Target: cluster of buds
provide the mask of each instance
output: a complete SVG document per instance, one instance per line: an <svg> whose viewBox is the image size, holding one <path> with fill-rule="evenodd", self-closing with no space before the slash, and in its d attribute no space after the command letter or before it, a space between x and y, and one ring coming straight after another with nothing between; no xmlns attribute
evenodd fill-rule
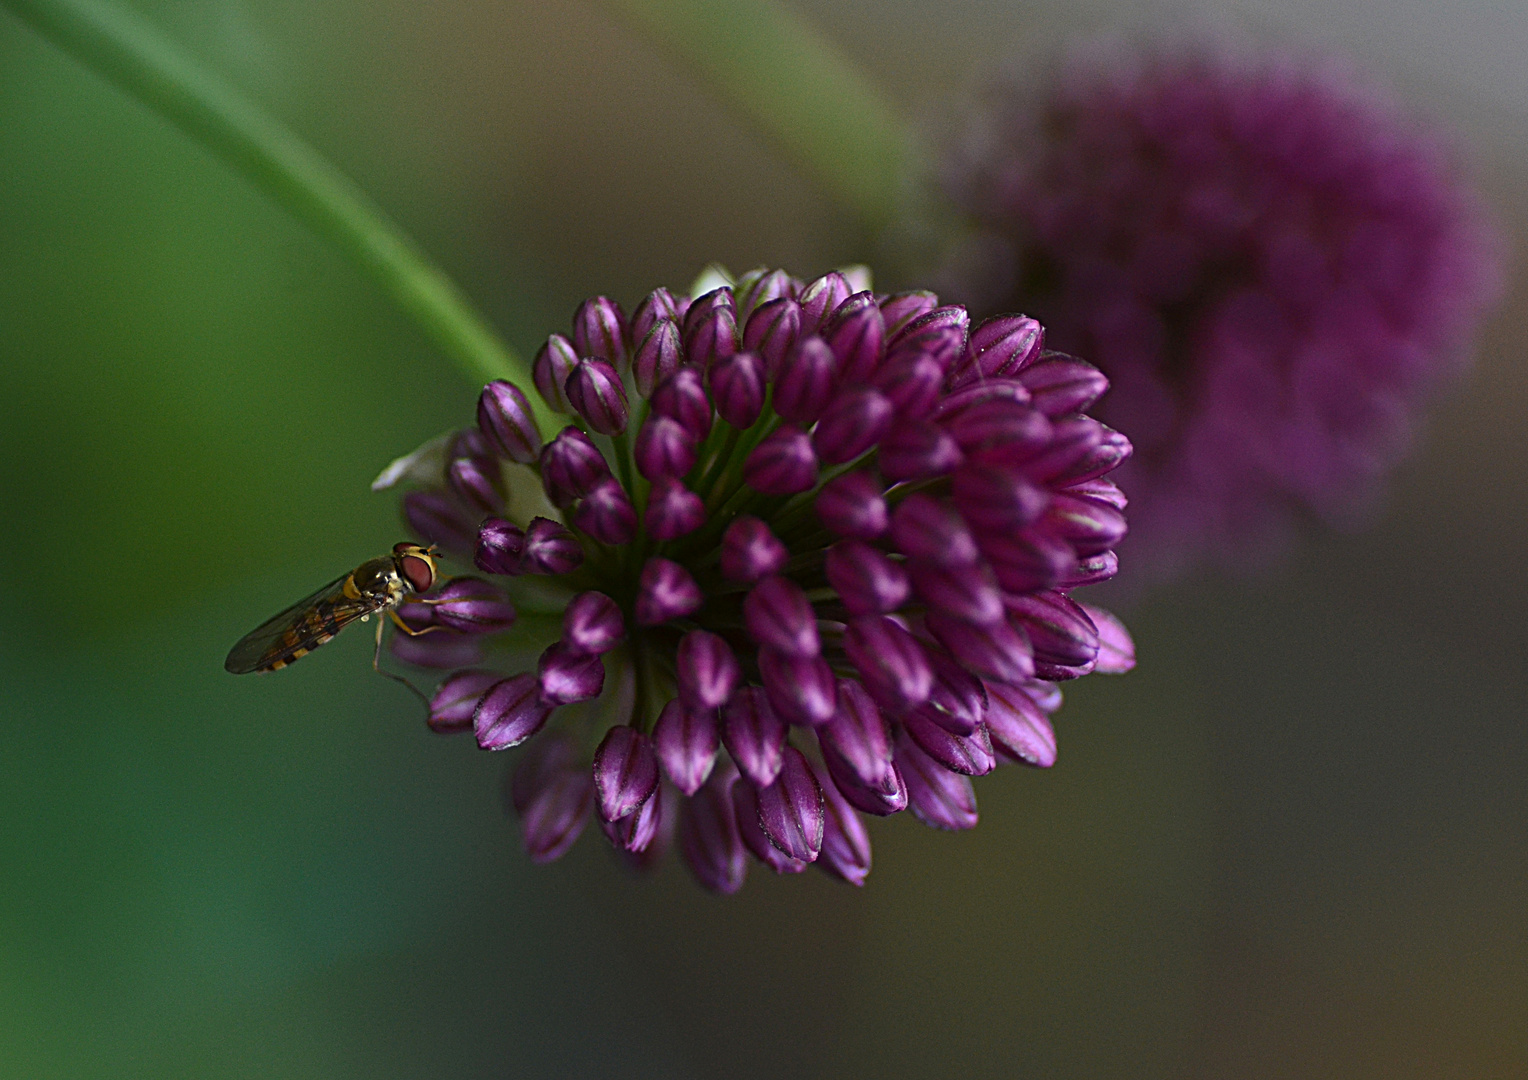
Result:
<svg viewBox="0 0 1528 1080"><path fill-rule="evenodd" d="M535 391L570 423L545 443L525 393L506 381L484 388L475 427L452 436L430 468L438 483L404 497L409 528L493 577L452 580L453 602L405 609L404 618L445 632L396 640L395 651L410 661L455 669L435 691L429 724L438 731L470 731L487 751L520 745L558 719L517 761L510 793L534 861L559 858L593 816L616 848L645 863L676 830L684 859L702 885L725 894L743 884L749 854L781 874L814 865L858 885L871 868L866 818L908 810L931 827L964 830L978 820L972 780L1006 761L1049 767L1057 752L1050 717L1062 700L1057 682L1133 666L1133 645L1118 620L1070 594L1115 574L1126 499L1106 475L1131 453L1127 440L1083 413L1108 385L1096 368L1043 348L1043 328L1026 316L1001 316L971 328L967 311L924 291L878 296L848 271L806 282L762 269L688 299L658 288L628 316L602 296L578 307L570 336L552 335L534 360ZM529 610L553 601L536 668L510 674L481 667L485 642L529 640Z"/></svg>

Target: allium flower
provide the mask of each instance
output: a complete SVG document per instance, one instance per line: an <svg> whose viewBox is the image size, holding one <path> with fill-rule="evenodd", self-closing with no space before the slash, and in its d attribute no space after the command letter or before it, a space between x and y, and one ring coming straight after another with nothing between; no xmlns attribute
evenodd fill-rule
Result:
<svg viewBox="0 0 1528 1080"><path fill-rule="evenodd" d="M542 733L515 767L510 796L533 861L559 858L593 816L610 842L644 866L670 833L700 883L722 893L741 887L749 854L780 874L815 866L860 885L871 867L865 816L910 811L934 828L967 829L977 822L973 778L1006 761L1052 765L1058 681L1133 667L1133 645L1114 617L1071 599L1072 589L1113 576L1125 497L1106 477L1131 452L1123 436L1083 414L1108 383L1082 362L1045 352L1038 322L1004 316L970 328L967 312L925 292L878 296L834 272L809 283L762 269L691 299L657 289L628 317L606 297L580 306L570 338L554 334L535 362L535 387L569 425L545 442L522 392L504 382L484 388L476 427L439 440L395 464L379 482L425 481L404 497L404 517L415 534L473 562L490 580L459 577L402 616L438 632L396 639L394 652L415 664L455 668L434 693L429 724L439 732L472 730L483 749L507 749ZM491 671L491 656L535 642L541 658Z"/></svg>
<svg viewBox="0 0 1528 1080"><path fill-rule="evenodd" d="M1125 553L1159 576L1202 554L1229 562L1273 553L1300 512L1337 524L1353 523L1372 504L1381 476L1406 453L1425 402L1468 358L1470 337L1500 288L1500 240L1438 141L1400 118L1392 107L1336 71L1224 49L1074 57L1045 82L1016 78L990 88L972 130L945 159L945 185L982 230L951 262L947 285L976 309L1036 311L1045 321L1054 346L1088 357L1114 384L1100 417L1130 433L1136 455L1119 477L1132 494L1132 538Z"/></svg>

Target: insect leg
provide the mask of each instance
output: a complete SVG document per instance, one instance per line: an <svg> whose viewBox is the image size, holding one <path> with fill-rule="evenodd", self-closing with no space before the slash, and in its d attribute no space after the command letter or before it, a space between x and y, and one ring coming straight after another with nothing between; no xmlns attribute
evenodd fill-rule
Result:
<svg viewBox="0 0 1528 1080"><path fill-rule="evenodd" d="M424 703L428 712L431 706L430 699L407 679L403 676L385 671L380 666L380 655L382 647L383 633L386 623L379 617L376 633L376 643L373 662L374 671L381 675L405 686ZM400 626L414 636L426 631L415 632L402 623L393 609L389 608L388 612Z"/></svg>
<svg viewBox="0 0 1528 1080"><path fill-rule="evenodd" d="M395 609L389 607L387 614L399 629L411 636L417 637L435 630L443 630L447 627L432 625L421 630L417 630L411 627L400 617ZM381 623L379 619L379 636L381 629Z"/></svg>

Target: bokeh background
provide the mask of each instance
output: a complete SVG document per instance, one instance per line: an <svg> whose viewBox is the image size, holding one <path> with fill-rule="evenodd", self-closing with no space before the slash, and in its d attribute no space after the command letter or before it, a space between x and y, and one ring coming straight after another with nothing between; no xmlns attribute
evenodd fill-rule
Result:
<svg viewBox="0 0 1528 1080"><path fill-rule="evenodd" d="M862 892L813 874L776 880L755 867L737 898L704 895L677 865L633 881L591 834L558 866L531 868L498 801L502 761L426 730L411 699L369 672L368 636L357 632L276 679L231 679L220 668L228 644L280 606L398 538L394 500L366 490L381 464L467 416L475 391L347 262L183 136L0 12L0 491L6 587L0 610L0 1077L988 1076L1053 1078L1528 1078L1528 448L1528 290L1516 274L1469 379L1443 404L1372 528L1352 536L1314 536L1282 567L1251 582L1202 578L1152 594L1129 612L1143 662L1129 677L1077 684L1060 718L1061 761L1049 774L1008 768L978 783L984 821L972 834L937 835L904 816L873 823L877 867ZM286 119L377 196L461 282L519 348L528 350L594 291L632 303L655 284L685 285L703 262L784 264L806 275L865 256L867 238L704 85L590 1L138 0L138 11ZM793 5L865 68L909 116L929 115L985 65L1093 29L1229 18L1250 34L1347 53L1456 135L1528 266L1528 8L1503 0L1247 0L1214 9L1050 0L795 0Z"/></svg>

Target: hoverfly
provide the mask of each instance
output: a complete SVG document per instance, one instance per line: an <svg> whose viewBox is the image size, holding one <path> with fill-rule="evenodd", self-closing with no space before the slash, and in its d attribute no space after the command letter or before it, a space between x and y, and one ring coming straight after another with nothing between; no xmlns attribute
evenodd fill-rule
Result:
<svg viewBox="0 0 1528 1080"><path fill-rule="evenodd" d="M397 614L396 607L412 593L424 593L434 586L437 574L434 549L407 542L395 544L391 554L372 559L282 611L242 638L228 653L224 668L232 674L279 671L330 640L348 624L384 612L411 637L428 631L411 629ZM384 623L379 617L374 667L380 672L379 660Z"/></svg>

